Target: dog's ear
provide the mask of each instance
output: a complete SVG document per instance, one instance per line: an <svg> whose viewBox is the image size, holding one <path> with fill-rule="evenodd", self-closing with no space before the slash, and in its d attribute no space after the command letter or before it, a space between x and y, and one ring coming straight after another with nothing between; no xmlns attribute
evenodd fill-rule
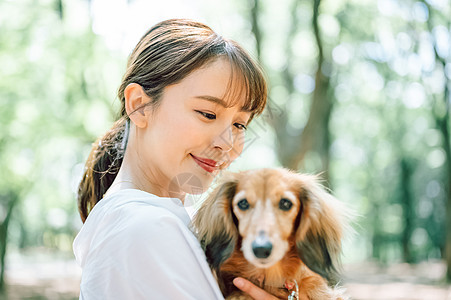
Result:
<svg viewBox="0 0 451 300"><path fill-rule="evenodd" d="M218 270L220 265L231 256L236 244L238 233L231 206L231 203L236 191L237 185L237 181L229 175L227 179L222 181L213 191L205 201L197 212L193 219L193 223L199 239L206 254L207 260L214 270Z"/></svg>
<svg viewBox="0 0 451 300"><path fill-rule="evenodd" d="M339 257L341 252L341 242L343 234L347 225L347 215L345 207L319 184L316 177L303 175L301 182L300 196L302 207L299 226L296 232L296 242L298 254L304 263L313 271L327 279L331 284L335 284L338 277L338 268L340 261Z"/></svg>

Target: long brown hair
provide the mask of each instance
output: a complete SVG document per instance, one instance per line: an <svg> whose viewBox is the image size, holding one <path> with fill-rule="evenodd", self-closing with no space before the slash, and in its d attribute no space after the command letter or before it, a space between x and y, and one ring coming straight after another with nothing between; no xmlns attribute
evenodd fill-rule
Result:
<svg viewBox="0 0 451 300"><path fill-rule="evenodd" d="M115 178L121 165L126 147L128 134L129 118L125 109L125 102L124 91L129 84L134 83L141 85L146 93L153 100L148 103L155 109L158 105L165 87L179 82L196 69L217 58L222 57L228 59L236 73L242 77L244 83L246 98L245 104L243 108L251 112L251 119L262 112L266 104L267 90L266 82L261 69L244 50L235 42L224 38L217 34L209 27L201 23L183 19L174 19L161 22L152 27L140 40L128 59L127 68L121 84L118 90L118 97L121 102L121 109L118 119L107 133L95 142L86 163L84 174L78 189L78 208L83 223L94 205L103 198L104 193L108 190Z"/></svg>

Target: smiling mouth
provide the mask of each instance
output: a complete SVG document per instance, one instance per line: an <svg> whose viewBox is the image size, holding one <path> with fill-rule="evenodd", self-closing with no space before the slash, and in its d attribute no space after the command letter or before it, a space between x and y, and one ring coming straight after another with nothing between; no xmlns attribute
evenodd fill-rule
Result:
<svg viewBox="0 0 451 300"><path fill-rule="evenodd" d="M219 170L220 163L217 162L213 160L205 158L201 158L196 156L192 154L190 154L191 156L198 165L206 171L210 173L215 172L213 171Z"/></svg>

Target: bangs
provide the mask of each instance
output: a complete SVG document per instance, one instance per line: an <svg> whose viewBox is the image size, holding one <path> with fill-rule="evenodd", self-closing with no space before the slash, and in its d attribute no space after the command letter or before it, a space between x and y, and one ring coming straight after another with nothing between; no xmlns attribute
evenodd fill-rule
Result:
<svg viewBox="0 0 451 300"><path fill-rule="evenodd" d="M244 103L242 107L243 111L251 112L251 116L249 122L256 116L260 115L264 110L267 100L267 84L262 70L239 45L232 41L226 41L226 56L231 65L232 73L224 99L230 99L229 105L233 106L239 102L244 97Z"/></svg>

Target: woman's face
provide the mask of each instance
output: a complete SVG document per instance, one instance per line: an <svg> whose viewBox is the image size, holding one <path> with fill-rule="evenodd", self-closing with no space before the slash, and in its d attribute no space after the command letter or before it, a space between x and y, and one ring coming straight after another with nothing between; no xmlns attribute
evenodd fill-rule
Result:
<svg viewBox="0 0 451 300"><path fill-rule="evenodd" d="M138 133L138 150L141 172L147 182L168 193L167 196L178 197L185 193L196 194L205 191L210 185L214 177L240 155L243 149L245 129L251 113L242 109L245 99L244 93L228 93L232 71L230 64L225 59L218 59L195 71L178 83L165 88L158 107L154 110L150 109L148 125ZM234 82L232 86L233 90L240 90L240 83ZM230 107L232 102L237 104Z"/></svg>

